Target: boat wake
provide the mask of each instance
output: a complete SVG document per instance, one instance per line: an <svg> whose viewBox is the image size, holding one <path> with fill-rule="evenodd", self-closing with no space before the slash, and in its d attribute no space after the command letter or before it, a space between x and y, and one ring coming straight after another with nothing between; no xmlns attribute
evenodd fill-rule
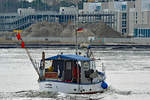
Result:
<svg viewBox="0 0 150 100"><path fill-rule="evenodd" d="M42 92L30 90L28 91L24 91L10 92L0 92L0 98L16 98L20 97L33 98L38 98L36 97L41 98L57 98L58 93L50 92Z"/></svg>
<svg viewBox="0 0 150 100"><path fill-rule="evenodd" d="M135 94L139 95L142 94L140 95L145 94L150 95L150 91L142 91L138 90L134 91L128 90L122 90L116 89L110 86L108 89L107 93L115 94L122 95L134 95Z"/></svg>
<svg viewBox="0 0 150 100"><path fill-rule="evenodd" d="M87 95L87 94L82 95L78 94L70 94L49 92L44 92L29 90L30 91L25 91L9 92L0 92L0 99L16 98L29 98L31 99L32 97L32 100L35 98L37 99L38 97L38 100L52 99L63 100L82 100L80 99L85 100L104 100L108 98L108 96L117 95L122 95L126 96L133 95L144 95L142 94L150 95L150 91L132 91L128 90L130 91L119 90L114 88L110 86L107 90L102 93L92 94L88 95L90 94Z"/></svg>
<svg viewBox="0 0 150 100"><path fill-rule="evenodd" d="M62 93L46 92L42 92L30 90L29 91L25 91L9 92L0 92L0 99L8 99L17 98L21 99L22 98L26 98L26 100L30 99L34 100L35 99L42 100L49 99L47 100L51 99L49 100L53 99L56 100L54 99L61 100L99 100L105 98L106 95L104 94L106 93L94 94L87 95L87 94L82 95L78 94L68 94ZM98 97L96 96L99 95Z"/></svg>

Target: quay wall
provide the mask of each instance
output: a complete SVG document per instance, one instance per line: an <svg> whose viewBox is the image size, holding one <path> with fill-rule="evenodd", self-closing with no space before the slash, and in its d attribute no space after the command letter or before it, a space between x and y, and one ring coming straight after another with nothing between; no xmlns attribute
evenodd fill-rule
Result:
<svg viewBox="0 0 150 100"><path fill-rule="evenodd" d="M150 38L90 38L84 37L86 38L82 37L81 39L81 37L77 39L79 43L90 43L105 44L116 44L114 43L119 44L137 44L150 45ZM75 37L23 37L23 40L26 42L31 42L35 41L48 42L57 43L55 42L62 43L74 43L76 41ZM17 38L16 37L12 37L11 40L15 40L16 42Z"/></svg>

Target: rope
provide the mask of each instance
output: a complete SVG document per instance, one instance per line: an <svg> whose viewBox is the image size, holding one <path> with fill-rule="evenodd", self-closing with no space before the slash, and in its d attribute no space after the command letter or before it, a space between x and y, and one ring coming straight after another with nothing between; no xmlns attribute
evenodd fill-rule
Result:
<svg viewBox="0 0 150 100"><path fill-rule="evenodd" d="M38 75L39 77L40 75L39 71L32 58L28 50L24 45L25 44L21 44L21 47L24 48L33 66ZM24 43L22 38L21 37L20 33L18 31L17 38L17 39L22 41Z"/></svg>
<svg viewBox="0 0 150 100"><path fill-rule="evenodd" d="M36 72L37 72L38 76L40 76L40 74L37 67L34 62L27 48L25 48L27 54Z"/></svg>

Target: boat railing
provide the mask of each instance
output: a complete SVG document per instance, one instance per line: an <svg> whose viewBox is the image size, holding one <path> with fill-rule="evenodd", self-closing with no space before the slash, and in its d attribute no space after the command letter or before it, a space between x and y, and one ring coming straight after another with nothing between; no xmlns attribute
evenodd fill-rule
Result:
<svg viewBox="0 0 150 100"><path fill-rule="evenodd" d="M105 67L103 63L102 64L102 71L105 75Z"/></svg>
<svg viewBox="0 0 150 100"><path fill-rule="evenodd" d="M103 61L102 63L102 59L99 58L94 60L99 63L100 63L99 66L104 74L105 72L105 67Z"/></svg>
<svg viewBox="0 0 150 100"><path fill-rule="evenodd" d="M36 68L36 70L37 68L39 72L40 64L40 63L35 60L33 61L35 62L33 62Z"/></svg>

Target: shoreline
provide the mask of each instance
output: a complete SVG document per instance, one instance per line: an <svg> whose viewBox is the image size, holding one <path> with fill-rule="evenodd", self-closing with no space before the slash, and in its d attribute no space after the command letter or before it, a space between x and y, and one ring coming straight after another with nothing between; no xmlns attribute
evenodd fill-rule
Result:
<svg viewBox="0 0 150 100"><path fill-rule="evenodd" d="M68 48L66 47L71 48L75 48L75 44L71 43L25 43L25 47L28 48ZM150 45L142 44L120 44L122 43L116 44L117 43L113 44L115 43L111 44L113 43L109 44L90 44L90 47L93 48L109 48L107 47L112 48L150 48ZM21 44L19 43L0 43L0 48L21 48ZM77 46L80 48L80 45Z"/></svg>

